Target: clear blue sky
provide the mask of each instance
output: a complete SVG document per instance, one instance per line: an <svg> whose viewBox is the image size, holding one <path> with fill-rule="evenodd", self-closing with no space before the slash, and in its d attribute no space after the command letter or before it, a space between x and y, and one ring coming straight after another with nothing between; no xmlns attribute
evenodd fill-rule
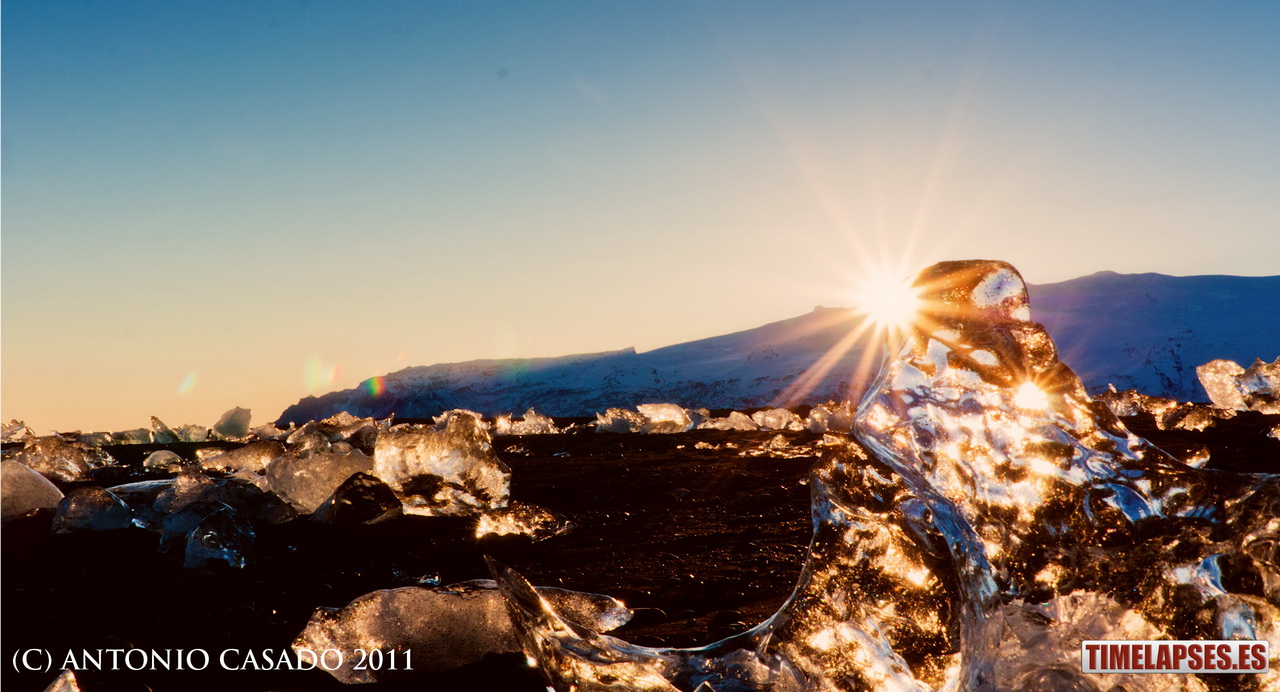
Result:
<svg viewBox="0 0 1280 692"><path fill-rule="evenodd" d="M117 429L147 425L151 413L170 423L212 423L227 407L247 405L263 423L295 400L413 364L658 346L750 327L826 305L846 304L859 267L888 260L909 270L942 258L990 257L1013 261L1031 282L1045 283L1099 271L1263 275L1280 269L1280 2L1091 3L607 2L7 2L3 3L3 417L23 418L38 429Z"/></svg>

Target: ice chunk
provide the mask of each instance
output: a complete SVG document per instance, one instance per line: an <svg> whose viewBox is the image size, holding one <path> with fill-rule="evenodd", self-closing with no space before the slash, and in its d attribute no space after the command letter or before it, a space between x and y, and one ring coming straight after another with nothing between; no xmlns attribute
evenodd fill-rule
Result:
<svg viewBox="0 0 1280 692"><path fill-rule="evenodd" d="M1096 680L1079 674L1079 639L1207 639L1280 640L1280 518L1280 476L1210 472L1184 466L1128 431L1110 411L1089 398L1079 379L1060 359L1043 326L1032 322L1022 278L1007 263L975 261L940 263L921 272L914 284L922 295L922 314L859 405L854 431L859 443L829 445L811 474L814 533L799 582L783 608L757 627L699 649L645 648L573 625L514 571L491 562L523 649L555 689L909 690L1094 689ZM1140 689L1207 687L1193 676L1119 682Z"/></svg>
<svg viewBox="0 0 1280 692"><path fill-rule="evenodd" d="M115 442L121 444L149 444L153 442L153 436L151 430L143 428L128 430L111 433Z"/></svg>
<svg viewBox="0 0 1280 692"><path fill-rule="evenodd" d="M597 413L596 432L615 433L637 433L643 431L648 421L644 416L636 412L619 408L609 408L604 414Z"/></svg>
<svg viewBox="0 0 1280 692"><path fill-rule="evenodd" d="M392 489L386 483L373 476L362 472L354 474L345 480L334 492L312 515L313 520L326 523L358 523L373 524L402 515L402 505Z"/></svg>
<svg viewBox="0 0 1280 692"><path fill-rule="evenodd" d="M312 453L330 451L331 447L329 436L320 429L320 424L315 421L310 421L291 433L286 440L290 451L294 454L300 456Z"/></svg>
<svg viewBox="0 0 1280 692"><path fill-rule="evenodd" d="M349 684L384 682L406 675L402 670L365 666L365 670L356 670L356 649L404 652L412 652L413 672L436 672L480 661L486 654L520 651L506 606L493 580L477 580L438 588L407 587L375 591L359 597L340 610L318 609L293 644L293 649L320 651L331 648L344 652L344 666L330 672L339 681ZM602 631L616 628L630 619L631 613L621 602L606 596L543 587L536 592L565 611L580 626Z"/></svg>
<svg viewBox="0 0 1280 692"><path fill-rule="evenodd" d="M0 514L6 520L43 508L56 508L63 497L63 493L45 477L22 463L12 460L0 461Z"/></svg>
<svg viewBox="0 0 1280 692"><path fill-rule="evenodd" d="M805 427L811 432L819 433L834 432L848 433L851 429L854 417L853 407L847 402L838 404L830 403L823 405L814 406L810 411L805 421Z"/></svg>
<svg viewBox="0 0 1280 692"><path fill-rule="evenodd" d="M798 431L806 428L797 415L786 409L772 408L758 411L751 415L751 419L761 430L787 430Z"/></svg>
<svg viewBox="0 0 1280 692"><path fill-rule="evenodd" d="M186 464L185 460L175 452L167 450L158 450L149 454L143 461L143 467L152 470L171 470L175 471L180 469Z"/></svg>
<svg viewBox="0 0 1280 692"><path fill-rule="evenodd" d="M9 423L3 425L2 432L0 438L5 442L11 442L24 441L26 438L35 437L34 433L26 426L24 422L13 418Z"/></svg>
<svg viewBox="0 0 1280 692"><path fill-rule="evenodd" d="M256 439L283 442L293 433L292 424L289 429L282 430L269 423L255 428L250 431L250 436Z"/></svg>
<svg viewBox="0 0 1280 692"><path fill-rule="evenodd" d="M151 425L152 441L157 444L169 444L181 441L180 436L159 419L155 416L151 416Z"/></svg>
<svg viewBox="0 0 1280 692"><path fill-rule="evenodd" d="M694 424L688 412L683 408L674 404L640 404L634 412L626 409L610 408L603 414L597 413L596 432L663 434L684 432L692 428Z"/></svg>
<svg viewBox="0 0 1280 692"><path fill-rule="evenodd" d="M156 511L162 514L166 514L177 511L196 500L216 486L215 481L194 469L185 469L176 476L168 487L163 489L156 498L155 505Z"/></svg>
<svg viewBox="0 0 1280 692"><path fill-rule="evenodd" d="M112 458L103 450L64 440L57 436L46 436L27 440L16 459L41 474L54 481L71 482L87 479L90 469L108 465Z"/></svg>
<svg viewBox="0 0 1280 692"><path fill-rule="evenodd" d="M491 439L477 414L467 412L449 416L443 421L444 429L398 427L380 434L377 440L374 459L374 474L395 490L407 513L425 515L459 515L474 514L505 507L509 496L510 470L498 459L491 446Z"/></svg>
<svg viewBox="0 0 1280 692"><path fill-rule="evenodd" d="M1219 420L1233 418L1237 413L1233 410L1228 410L1166 398L1143 394L1131 389L1117 392L1113 386L1109 386L1109 390L1097 396L1096 399L1106 405L1115 415L1128 417L1144 414L1150 415L1159 430L1171 430L1176 429L1202 431L1214 425Z"/></svg>
<svg viewBox="0 0 1280 692"><path fill-rule="evenodd" d="M509 416L500 416L495 420L494 435L521 435L544 434L557 434L561 432L550 417L538 414L533 408L529 408L524 414L521 420L515 421Z"/></svg>
<svg viewBox="0 0 1280 692"><path fill-rule="evenodd" d="M273 441L257 441L238 448L223 451L207 458L202 456L201 466L206 469L218 469L232 471L245 470L260 473L264 471L272 461L285 455L286 449L281 443Z"/></svg>
<svg viewBox="0 0 1280 692"><path fill-rule="evenodd" d="M693 426L693 422L687 411L679 405L667 403L658 403L654 404L639 404L636 410L648 420L644 431L651 434L658 433L679 433L689 431Z"/></svg>
<svg viewBox="0 0 1280 692"><path fill-rule="evenodd" d="M741 431L754 431L758 429L756 424L744 413L738 411L734 411L724 418L718 418L708 419L699 425L699 429L712 429L726 431L734 430Z"/></svg>
<svg viewBox="0 0 1280 692"><path fill-rule="evenodd" d="M483 514L478 520L475 534L477 538L492 536L525 535L537 541L563 534L572 529L573 525L567 519L539 506L528 505L512 501L508 507Z"/></svg>
<svg viewBox="0 0 1280 692"><path fill-rule="evenodd" d="M340 485L354 474L373 471L373 460L357 450L346 453L314 453L301 456L288 455L275 459L267 469L266 476L270 490L288 502L303 515L312 513L331 496Z"/></svg>
<svg viewBox="0 0 1280 692"><path fill-rule="evenodd" d="M54 681L46 688L44 692L81 692L81 688L73 671L65 668Z"/></svg>
<svg viewBox="0 0 1280 692"><path fill-rule="evenodd" d="M224 507L211 513L202 520L187 534L184 567L191 568L206 567L219 560L232 568L243 568L253 561L252 549L257 537L250 523L229 507Z"/></svg>
<svg viewBox="0 0 1280 692"><path fill-rule="evenodd" d="M251 416L251 410L239 407L235 407L224 413L212 429L221 437L227 439L242 439L249 435Z"/></svg>
<svg viewBox="0 0 1280 692"><path fill-rule="evenodd" d="M187 424L179 427L175 432L181 442L204 442L208 440L210 436L211 429L205 426L192 424Z"/></svg>
<svg viewBox="0 0 1280 692"><path fill-rule="evenodd" d="M1247 369L1230 360L1213 360L1196 368L1197 376L1214 405L1218 408L1240 410L1253 410L1269 414L1280 414L1280 357L1269 364L1259 359Z"/></svg>
<svg viewBox="0 0 1280 692"><path fill-rule="evenodd" d="M118 497L109 491L100 487L92 486L73 489L60 501L53 523L53 532L57 534L70 533L76 531L103 531L127 528L133 525L134 514L130 507Z"/></svg>

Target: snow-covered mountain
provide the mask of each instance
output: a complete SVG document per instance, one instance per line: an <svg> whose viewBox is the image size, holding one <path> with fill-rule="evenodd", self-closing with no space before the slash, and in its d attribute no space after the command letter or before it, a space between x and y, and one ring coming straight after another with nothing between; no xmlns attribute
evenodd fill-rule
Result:
<svg viewBox="0 0 1280 692"><path fill-rule="evenodd" d="M427 417L455 407L493 415L523 411L530 407L555 416L589 415L608 408L650 402L674 402L688 407L733 408L793 405L857 397L879 367L880 349L865 335L855 339L862 318L851 309L818 307L811 313L748 330L637 353L634 349L550 358L484 360L407 368L345 390L303 399L280 415L280 424L323 418L343 410L361 416ZM1029 286L1033 319L1044 324L1057 343L1062 357L1095 393L1109 384L1157 395L1205 401L1194 367L1217 357L1248 364L1259 357L1269 360L1280 354L1280 277L1125 275L1103 272L1061 283Z"/></svg>

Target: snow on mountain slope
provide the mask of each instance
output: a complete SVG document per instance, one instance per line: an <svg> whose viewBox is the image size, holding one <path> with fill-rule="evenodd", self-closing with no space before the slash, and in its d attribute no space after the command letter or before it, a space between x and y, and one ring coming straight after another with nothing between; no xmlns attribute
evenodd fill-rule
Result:
<svg viewBox="0 0 1280 692"><path fill-rule="evenodd" d="M406 368L355 388L301 400L281 414L280 424L326 417L341 410L362 416L428 417L453 408L466 408L490 415L523 411L530 407L555 416L588 415L612 407L667 401L688 407L737 408L791 405L857 397L879 367L880 349L866 337L850 339L862 319L850 308L818 308L808 314L744 331L637 353L634 349L550 358L487 360ZM1126 275L1102 272L1064 282L1029 287L1033 319L1044 324L1059 346L1062 357L1095 393L1111 383L1151 394L1197 400L1206 398L1196 379L1194 367L1217 357L1248 364L1258 357L1270 360L1280 354L1280 277Z"/></svg>

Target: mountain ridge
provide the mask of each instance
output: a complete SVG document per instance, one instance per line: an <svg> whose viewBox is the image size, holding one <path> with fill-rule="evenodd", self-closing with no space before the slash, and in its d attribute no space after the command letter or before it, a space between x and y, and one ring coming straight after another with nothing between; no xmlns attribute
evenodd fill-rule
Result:
<svg viewBox="0 0 1280 692"><path fill-rule="evenodd" d="M302 399L281 414L278 424L300 423L345 411L362 416L428 417L453 408L466 408L488 415L522 412L531 406L548 415L577 416L641 403L670 402L688 407L739 408L792 405L855 398L880 366L879 346L866 337L849 339L863 319L855 309L817 306L811 312L744 330L638 352L634 347L564 356L478 360L410 367L365 381L354 388ZM1193 368L1209 360L1223 358L1251 363L1254 358L1272 359L1280 350L1280 276L1258 277L1215 275L1177 277L1154 273L1130 274L1104 271L1056 283L1028 285L1033 320L1045 325L1066 362L1095 393L1110 384L1161 396L1205 400ZM841 349L840 356L822 358Z"/></svg>

